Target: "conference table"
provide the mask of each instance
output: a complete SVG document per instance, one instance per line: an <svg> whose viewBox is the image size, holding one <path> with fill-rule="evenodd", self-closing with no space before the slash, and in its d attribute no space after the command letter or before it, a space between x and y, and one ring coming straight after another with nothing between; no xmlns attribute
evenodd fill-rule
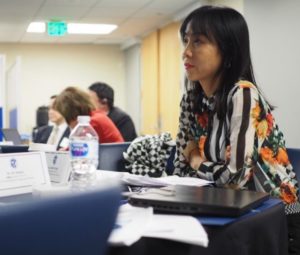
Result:
<svg viewBox="0 0 300 255"><path fill-rule="evenodd" d="M288 255L287 224L284 209L284 205L276 199L276 203L272 203L266 208L255 211L248 216L246 215L222 225L216 225L212 224L204 217L198 219L203 225L208 234L209 244L207 248L169 240L154 238L148 238L142 237L139 241L128 247L127 246L109 247L107 255L186 255L238 255ZM0 203L31 200L32 196L30 193L13 197L0 198ZM268 201L275 201L275 199L271 199Z"/></svg>
<svg viewBox="0 0 300 255"><path fill-rule="evenodd" d="M110 255L175 255L179 254L190 255L250 255L286 255L288 250L287 229L286 217L284 211L284 205L281 203L277 203L267 209L263 210L248 217L242 217L230 223L220 226L216 226L203 224L208 234L209 240L209 244L208 248L168 240L152 238L141 238L139 241L128 247L124 246L120 247L110 247L108 253Z"/></svg>

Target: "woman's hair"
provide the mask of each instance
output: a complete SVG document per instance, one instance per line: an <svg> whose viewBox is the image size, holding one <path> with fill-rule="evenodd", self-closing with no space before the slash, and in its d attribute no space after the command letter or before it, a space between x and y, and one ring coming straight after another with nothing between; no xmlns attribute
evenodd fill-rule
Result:
<svg viewBox="0 0 300 255"><path fill-rule="evenodd" d="M193 34L206 36L212 42L216 43L221 53L222 61L218 73L221 77L220 82L220 86L216 92L216 111L219 118L224 118L227 110L227 99L229 91L231 90L235 83L242 79L250 81L256 86L250 55L250 47L248 27L246 22L242 15L234 9L226 7L208 6L204 6L195 10L188 15L183 22L180 29L181 40L183 41L187 31L187 27L189 24ZM194 102L194 111L197 112L201 111L197 107L202 99L202 89L198 81L191 82L195 97L193 100Z"/></svg>
<svg viewBox="0 0 300 255"><path fill-rule="evenodd" d="M107 104L110 110L113 107L114 103L114 90L107 84L103 82L96 82L89 86L89 90L94 91L97 95L97 96L102 102Z"/></svg>
<svg viewBox="0 0 300 255"><path fill-rule="evenodd" d="M62 91L62 93L57 96L55 101L54 104L54 109L60 112L64 117L67 123L70 124L71 121L77 120L77 116L82 115L90 115L91 111L93 111L95 108L93 104L90 99L90 96L85 92L75 87L69 87Z"/></svg>

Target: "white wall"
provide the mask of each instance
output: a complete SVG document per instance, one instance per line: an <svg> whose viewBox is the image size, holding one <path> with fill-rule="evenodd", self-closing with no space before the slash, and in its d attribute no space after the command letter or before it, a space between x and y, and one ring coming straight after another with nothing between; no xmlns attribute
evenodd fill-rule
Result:
<svg viewBox="0 0 300 255"><path fill-rule="evenodd" d="M141 65L140 54L141 56L140 44L136 44L124 50L125 60L125 69L126 77L125 94L126 108L128 113L132 118L137 132L139 135L140 128L141 122L140 124L141 114L141 90L140 86L141 82Z"/></svg>
<svg viewBox="0 0 300 255"><path fill-rule="evenodd" d="M22 60L21 73L21 101L22 113L20 121L20 132L31 133L32 127L35 126L35 114L38 106L47 104L51 95L58 93L68 86L75 85L85 89L92 83L96 81L102 81L106 82L112 86L116 92L115 104L125 109L124 88L125 80L124 61L124 57L123 53L118 45L109 46L103 45L98 45L56 44L52 45L48 44L0 44L0 54L6 55L7 63L7 68L11 65L17 56L20 56Z"/></svg>
<svg viewBox="0 0 300 255"><path fill-rule="evenodd" d="M242 0L208 0L207 3L211 5L214 5L227 6L235 9L241 13L243 13L244 7L244 1Z"/></svg>
<svg viewBox="0 0 300 255"><path fill-rule="evenodd" d="M287 147L296 147L300 148L300 79L300 21L300 1L296 0L244 0L244 13L248 23L250 31L250 36L252 47L252 54L257 81L270 102L277 107L274 112L278 125L285 135Z"/></svg>
<svg viewBox="0 0 300 255"><path fill-rule="evenodd" d="M6 124L5 121L4 115L5 107L4 108L5 102L5 96L4 96L6 92L5 89L5 80L6 60L5 56L0 54L0 107L2 112L0 112L0 128L1 128ZM0 140L1 142L1 138Z"/></svg>

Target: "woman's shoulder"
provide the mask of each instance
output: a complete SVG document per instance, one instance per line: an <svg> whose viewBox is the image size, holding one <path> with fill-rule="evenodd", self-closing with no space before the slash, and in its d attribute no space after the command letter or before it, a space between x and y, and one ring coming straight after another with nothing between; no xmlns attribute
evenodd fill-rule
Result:
<svg viewBox="0 0 300 255"><path fill-rule="evenodd" d="M237 86L241 89L257 89L255 85L251 82L246 80L241 80L237 82L236 85Z"/></svg>
<svg viewBox="0 0 300 255"><path fill-rule="evenodd" d="M234 103L232 104L237 105L242 105L246 102L256 102L260 104L260 107L262 107L267 111L271 110L269 105L267 101L255 84L249 81L243 80L239 80L234 86L229 93L228 100L228 104Z"/></svg>
<svg viewBox="0 0 300 255"><path fill-rule="evenodd" d="M237 82L230 91L229 94L229 98L244 96L246 92L247 93L252 97L257 97L257 99L260 95L260 94L256 86L252 82L245 80L241 80Z"/></svg>
<svg viewBox="0 0 300 255"><path fill-rule="evenodd" d="M239 92L237 91L241 92L245 90L252 90L256 92L258 92L257 88L255 84L249 81L245 80L241 80L236 83L235 84L231 90L232 93L232 91L237 92Z"/></svg>

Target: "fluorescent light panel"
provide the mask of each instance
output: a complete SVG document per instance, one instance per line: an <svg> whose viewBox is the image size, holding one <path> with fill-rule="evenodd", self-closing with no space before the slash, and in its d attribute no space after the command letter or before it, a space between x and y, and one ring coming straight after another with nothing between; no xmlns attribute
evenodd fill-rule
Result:
<svg viewBox="0 0 300 255"><path fill-rule="evenodd" d="M46 29L45 23L43 22L31 22L28 27L27 30L27 32L34 33L44 33Z"/></svg>
<svg viewBox="0 0 300 255"><path fill-rule="evenodd" d="M70 23L68 24L67 25L67 30L69 34L108 34L110 33L118 27L116 25L106 24L88 24L74 23Z"/></svg>
<svg viewBox="0 0 300 255"><path fill-rule="evenodd" d="M70 23L68 24L67 25L67 32L70 34L108 34L110 33L117 28L117 25L107 24L94 24L74 23ZM46 24L43 22L33 22L31 23L30 23L27 29L27 32L34 33L44 33L46 30Z"/></svg>

